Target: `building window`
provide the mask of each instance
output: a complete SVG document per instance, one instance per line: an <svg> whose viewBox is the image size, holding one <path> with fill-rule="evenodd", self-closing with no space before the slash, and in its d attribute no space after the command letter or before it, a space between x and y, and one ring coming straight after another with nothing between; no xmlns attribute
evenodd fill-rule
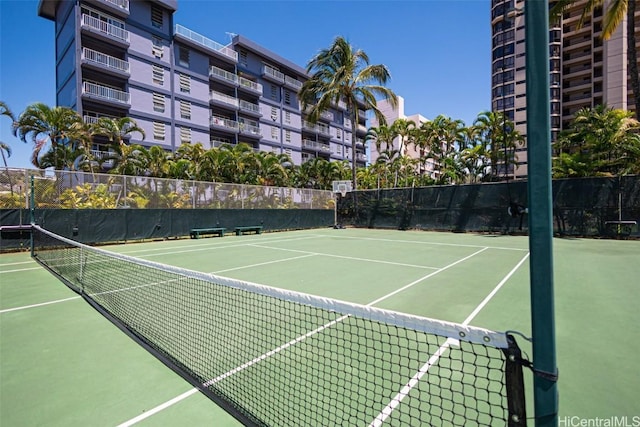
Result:
<svg viewBox="0 0 640 427"><path fill-rule="evenodd" d="M279 140L278 133L279 128L274 126L272 126L271 129L271 139L274 140Z"/></svg>
<svg viewBox="0 0 640 427"><path fill-rule="evenodd" d="M277 87L274 85L270 85L271 97L271 99L276 100L277 100Z"/></svg>
<svg viewBox="0 0 640 427"><path fill-rule="evenodd" d="M271 107L271 115L270 113L271 118L274 122L277 121L278 116L277 112L277 108L275 107Z"/></svg>
<svg viewBox="0 0 640 427"><path fill-rule="evenodd" d="M186 119L191 119L191 104L190 102L181 100L180 103L180 112L181 118Z"/></svg>
<svg viewBox="0 0 640 427"><path fill-rule="evenodd" d="M181 127L180 130L180 139L181 143L190 143L191 141L191 129L187 127Z"/></svg>
<svg viewBox="0 0 640 427"><path fill-rule="evenodd" d="M151 23L153 27L162 29L163 25L163 13L162 8L161 8L156 5L151 5Z"/></svg>
<svg viewBox="0 0 640 427"><path fill-rule="evenodd" d="M291 92L287 90L286 89L284 94L285 96L285 104L290 105L291 105Z"/></svg>
<svg viewBox="0 0 640 427"><path fill-rule="evenodd" d="M159 112L163 113L165 110L165 99L163 95L158 93L153 93L153 108L155 112Z"/></svg>
<svg viewBox="0 0 640 427"><path fill-rule="evenodd" d="M153 136L155 140L164 140L165 138L165 127L164 123L160 122L153 122Z"/></svg>
<svg viewBox="0 0 640 427"><path fill-rule="evenodd" d="M159 85L163 85L164 81L164 71L163 67L155 65L152 65L152 78L153 82Z"/></svg>
<svg viewBox="0 0 640 427"><path fill-rule="evenodd" d="M285 140L287 143L291 143L291 131L289 130L285 130Z"/></svg>
<svg viewBox="0 0 640 427"><path fill-rule="evenodd" d="M188 49L184 47L180 47L179 50L179 65L184 67L188 67L189 65L189 51Z"/></svg>
<svg viewBox="0 0 640 427"><path fill-rule="evenodd" d="M241 65L247 66L248 64L247 55L248 57L247 51L243 50L240 50L239 57L239 61Z"/></svg>
<svg viewBox="0 0 640 427"><path fill-rule="evenodd" d="M153 55L157 58L162 58L163 56L163 50L164 48L163 43L161 38L154 36L151 37L152 41L152 55Z"/></svg>
<svg viewBox="0 0 640 427"><path fill-rule="evenodd" d="M179 74L180 93L181 92L186 93L190 93L190 81L191 79L189 75L183 74Z"/></svg>
<svg viewBox="0 0 640 427"><path fill-rule="evenodd" d="M284 123L285 122L287 124L291 124L291 112L289 111L285 111Z"/></svg>

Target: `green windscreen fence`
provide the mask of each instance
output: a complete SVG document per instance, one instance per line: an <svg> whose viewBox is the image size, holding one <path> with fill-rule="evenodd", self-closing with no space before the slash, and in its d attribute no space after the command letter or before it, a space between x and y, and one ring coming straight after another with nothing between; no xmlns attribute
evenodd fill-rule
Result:
<svg viewBox="0 0 640 427"><path fill-rule="evenodd" d="M528 199L526 181L392 189L366 190L351 192L338 200L337 216L339 224L373 228L417 229L464 232L527 232ZM640 176L625 176L610 178L563 179L553 181L554 231L559 235L603 237L640 237L637 224L640 220Z"/></svg>

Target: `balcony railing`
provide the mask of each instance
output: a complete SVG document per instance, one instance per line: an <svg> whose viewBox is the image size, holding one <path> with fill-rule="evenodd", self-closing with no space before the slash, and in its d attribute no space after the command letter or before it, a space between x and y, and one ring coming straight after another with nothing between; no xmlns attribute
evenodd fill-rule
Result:
<svg viewBox="0 0 640 427"><path fill-rule="evenodd" d="M225 104L233 106L237 108L239 104L237 98L221 93L214 91L210 91L210 100L213 101L218 101Z"/></svg>
<svg viewBox="0 0 640 427"><path fill-rule="evenodd" d="M319 115L323 118L328 120L332 120L334 119L334 115L332 112L328 111L324 111Z"/></svg>
<svg viewBox="0 0 640 427"><path fill-rule="evenodd" d="M101 0L104 2L123 10L124 11L129 12L129 0Z"/></svg>
<svg viewBox="0 0 640 427"><path fill-rule="evenodd" d="M99 64L105 67L119 71L129 73L130 67L128 62L100 52L87 48L83 48L82 53L82 59L86 60L93 63Z"/></svg>
<svg viewBox="0 0 640 427"><path fill-rule="evenodd" d="M253 121L246 121L239 123L239 129L241 133L248 134L256 136L261 136L261 133L260 128L258 123Z"/></svg>
<svg viewBox="0 0 640 427"><path fill-rule="evenodd" d="M89 82L83 82L83 94L85 94L104 99L124 104L129 104L130 94L126 92L121 91L108 87Z"/></svg>
<svg viewBox="0 0 640 427"><path fill-rule="evenodd" d="M303 139L302 142L302 147L305 148L313 150L318 151L330 152L330 145L328 144L323 143L307 139Z"/></svg>
<svg viewBox="0 0 640 427"><path fill-rule="evenodd" d="M129 32L119 27L100 20L100 19L84 14L82 16L82 27L90 28L99 31L108 35L111 37L121 40L129 44Z"/></svg>
<svg viewBox="0 0 640 427"><path fill-rule="evenodd" d="M263 88L261 84L252 81L243 77L238 77L238 81L241 87L244 87L260 93L262 93Z"/></svg>
<svg viewBox="0 0 640 427"><path fill-rule="evenodd" d="M213 126L217 126L226 128L231 130L236 131L238 130L239 126L238 122L228 119L214 116L210 118L210 125Z"/></svg>
<svg viewBox="0 0 640 427"><path fill-rule="evenodd" d="M265 65L263 67L263 73L264 75L281 82L285 82L285 75L281 72L269 66Z"/></svg>
<svg viewBox="0 0 640 427"><path fill-rule="evenodd" d="M210 141L212 147L220 147L221 145L228 144L232 144L232 142L230 140L226 139L216 138L212 138Z"/></svg>
<svg viewBox="0 0 640 427"><path fill-rule="evenodd" d="M85 124L93 124L97 123L99 119L104 117L108 118L117 119L117 117L105 115L94 116L90 116L85 114L84 116L83 114L83 120Z"/></svg>
<svg viewBox="0 0 640 427"><path fill-rule="evenodd" d="M260 114L260 106L257 104L252 103L244 100L240 100L239 105L240 109L244 111L250 112L256 114Z"/></svg>
<svg viewBox="0 0 640 427"><path fill-rule="evenodd" d="M210 66L209 71L209 76L219 78L227 81L234 84L238 84L238 77L237 75L227 71L214 66Z"/></svg>
<svg viewBox="0 0 640 427"><path fill-rule="evenodd" d="M298 90L303 86L303 83L289 76L285 76L284 78L285 84L286 84Z"/></svg>
<svg viewBox="0 0 640 427"><path fill-rule="evenodd" d="M185 37L195 43L205 47L212 50L216 51L232 59L237 63L238 57L238 53L230 48L207 38L187 28L177 24L175 27L175 33Z"/></svg>

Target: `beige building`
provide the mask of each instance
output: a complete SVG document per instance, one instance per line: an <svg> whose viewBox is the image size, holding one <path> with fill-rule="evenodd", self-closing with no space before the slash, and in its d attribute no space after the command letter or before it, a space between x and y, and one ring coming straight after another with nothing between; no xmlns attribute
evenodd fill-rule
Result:
<svg viewBox="0 0 640 427"><path fill-rule="evenodd" d="M553 142L561 130L569 124L578 110L602 104L612 108L634 110L633 95L627 72L627 56L626 17L610 40L602 40L603 11L599 8L578 30L577 26L586 1L582 0L572 6L550 30L550 85L551 138ZM492 0L491 11L492 41L492 110L503 112L514 122L518 131L526 136L525 34L524 21L524 0ZM507 173L515 178L527 177L527 158L526 145L517 148L518 166ZM640 9L635 14L636 37L640 44Z"/></svg>
<svg viewBox="0 0 640 427"><path fill-rule="evenodd" d="M398 119L404 119L408 121L412 121L418 128L420 124L429 120L420 114L415 114L407 116L404 112L404 98L398 96L397 106L394 108L387 99L378 101L377 105L384 116L388 126L390 126ZM420 151L414 144L404 144L398 137L393 140L393 146L387 148L395 150L399 150L402 154L417 159L421 158ZM368 151L370 154L370 162L373 164L380 155L375 144L370 141ZM426 163L422 165L424 172L435 178L435 168L432 160L428 159ZM378 127L379 123L374 116L370 121L370 127Z"/></svg>

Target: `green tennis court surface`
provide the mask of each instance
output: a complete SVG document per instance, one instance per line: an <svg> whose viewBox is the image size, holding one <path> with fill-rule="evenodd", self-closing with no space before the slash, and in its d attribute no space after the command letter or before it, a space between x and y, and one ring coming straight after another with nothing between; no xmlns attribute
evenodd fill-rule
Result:
<svg viewBox="0 0 640 427"><path fill-rule="evenodd" d="M319 229L303 231L193 240L189 239L110 246L105 249L160 263L311 294L501 331L514 330L530 335L528 244L526 237L351 229ZM159 425L238 425L238 422L127 336L25 253L0 255L1 387L0 425L5 426L56 425L72 426ZM637 283L640 272L640 250L638 241L555 239L554 251L560 403L560 417L587 419L639 416L640 410L636 396L640 395L636 363L640 347L635 330L639 297ZM531 373L526 371L529 405L532 399ZM530 355L530 344L518 337L522 350ZM106 282L119 271L104 273Z"/></svg>

